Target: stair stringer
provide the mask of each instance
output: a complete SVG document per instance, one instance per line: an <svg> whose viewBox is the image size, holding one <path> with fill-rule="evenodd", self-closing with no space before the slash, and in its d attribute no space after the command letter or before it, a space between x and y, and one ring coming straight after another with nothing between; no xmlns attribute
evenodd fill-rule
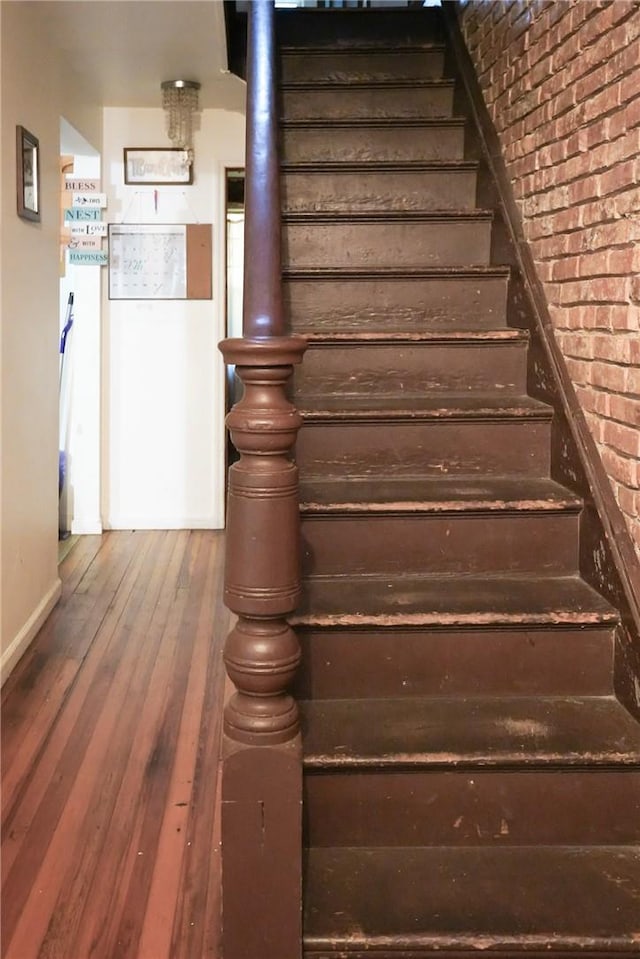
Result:
<svg viewBox="0 0 640 959"><path fill-rule="evenodd" d="M477 76L458 23L459 3L454 0L442 0L443 18L452 56L452 74L458 78L455 112L470 116L469 132L476 141L468 146L467 156L479 158L478 205L495 211L492 238L492 261L511 266L507 309L508 325L529 330L528 393L554 407L551 450L551 476L577 493L585 500L580 520L580 572L584 580L605 596L620 613L615 652L615 687L618 698L629 711L640 719L640 565L628 529L617 503L555 337L544 288L537 272L502 154L499 138L486 106Z"/></svg>

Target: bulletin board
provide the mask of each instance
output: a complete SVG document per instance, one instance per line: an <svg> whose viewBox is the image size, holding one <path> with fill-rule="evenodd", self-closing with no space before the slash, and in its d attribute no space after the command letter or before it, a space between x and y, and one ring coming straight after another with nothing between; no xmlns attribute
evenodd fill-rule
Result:
<svg viewBox="0 0 640 959"><path fill-rule="evenodd" d="M212 295L212 224L130 224L109 224L109 299L210 299Z"/></svg>

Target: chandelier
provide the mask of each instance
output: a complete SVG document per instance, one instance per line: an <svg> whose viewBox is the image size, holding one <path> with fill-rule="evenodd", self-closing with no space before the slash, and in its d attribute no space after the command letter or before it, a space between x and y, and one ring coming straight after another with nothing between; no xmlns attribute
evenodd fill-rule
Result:
<svg viewBox="0 0 640 959"><path fill-rule="evenodd" d="M162 104L165 115L167 133L174 146L185 150L189 164L193 163L194 153L193 139L195 114L199 109L198 94L201 84L191 80L170 80L161 82L162 98Z"/></svg>

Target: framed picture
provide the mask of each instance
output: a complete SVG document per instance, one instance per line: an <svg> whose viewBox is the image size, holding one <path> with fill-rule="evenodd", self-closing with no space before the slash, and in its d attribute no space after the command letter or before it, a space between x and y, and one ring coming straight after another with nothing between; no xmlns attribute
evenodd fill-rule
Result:
<svg viewBox="0 0 640 959"><path fill-rule="evenodd" d="M17 212L19 216L32 221L40 221L39 172L39 142L37 138L23 127L18 125L16 129Z"/></svg>
<svg viewBox="0 0 640 959"><path fill-rule="evenodd" d="M187 151L177 148L124 148L124 180L126 184L133 185L137 184L146 185L190 185L193 181L193 165L189 162Z"/></svg>

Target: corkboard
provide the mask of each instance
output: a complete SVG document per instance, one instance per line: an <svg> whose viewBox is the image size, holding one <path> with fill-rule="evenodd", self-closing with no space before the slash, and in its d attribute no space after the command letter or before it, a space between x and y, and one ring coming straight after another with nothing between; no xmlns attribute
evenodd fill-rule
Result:
<svg viewBox="0 0 640 959"><path fill-rule="evenodd" d="M109 299L212 299L212 224L130 224L109 224Z"/></svg>
<svg viewBox="0 0 640 959"><path fill-rule="evenodd" d="M212 224L188 224L186 236L187 260L187 299L212 299Z"/></svg>

